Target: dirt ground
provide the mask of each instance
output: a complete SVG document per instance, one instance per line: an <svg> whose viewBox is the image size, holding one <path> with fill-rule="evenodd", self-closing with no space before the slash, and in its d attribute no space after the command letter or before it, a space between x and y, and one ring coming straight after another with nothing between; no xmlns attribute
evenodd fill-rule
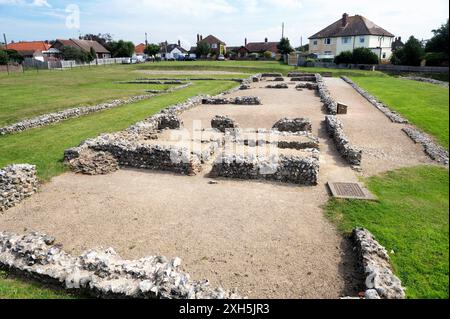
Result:
<svg viewBox="0 0 450 319"><path fill-rule="evenodd" d="M149 255L179 256L183 259L182 268L195 279L209 279L212 285L238 289L241 294L253 298L336 298L357 293L352 251L346 239L342 238L323 214L321 207L329 198L325 183L329 181L358 181L358 175L340 157L324 130L322 104L313 91L296 91L293 83L289 89L264 89L265 83L256 83L252 89L233 93L232 96L255 95L262 99L262 106L203 105L183 113L182 118L186 128L192 132L194 119L204 128L209 128L210 119L216 115L229 115L245 128L269 128L282 117L308 117L312 120L313 132L320 140L320 169L319 186L303 187L267 182L216 179L217 184L211 184L206 164L204 173L191 177L151 171L124 169L106 176L85 176L68 173L57 177L42 187L40 192L0 216L0 229L13 231L38 230L53 235L69 251L76 253L98 246L112 247L126 258L137 258ZM330 90L337 99L350 105L349 114L341 116L345 131L355 145L363 147L363 175L369 175L398 167L428 162L420 149L402 133L397 125L393 124L340 79L327 79Z"/></svg>

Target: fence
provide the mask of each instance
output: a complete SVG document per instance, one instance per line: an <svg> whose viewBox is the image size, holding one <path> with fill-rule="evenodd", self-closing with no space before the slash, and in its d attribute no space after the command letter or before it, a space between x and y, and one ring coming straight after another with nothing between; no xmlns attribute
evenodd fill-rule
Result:
<svg viewBox="0 0 450 319"><path fill-rule="evenodd" d="M7 65L0 65L0 73L5 72L5 73L7 72L11 73L16 72L23 72L23 70L22 65L18 64L11 64Z"/></svg>
<svg viewBox="0 0 450 319"><path fill-rule="evenodd" d="M121 64L125 60L130 58L116 58L100 59L96 59L88 63L79 62L72 60L48 61L43 62L35 59L27 58L23 61L23 66L27 68L46 69L61 69L81 67L98 66L102 65Z"/></svg>

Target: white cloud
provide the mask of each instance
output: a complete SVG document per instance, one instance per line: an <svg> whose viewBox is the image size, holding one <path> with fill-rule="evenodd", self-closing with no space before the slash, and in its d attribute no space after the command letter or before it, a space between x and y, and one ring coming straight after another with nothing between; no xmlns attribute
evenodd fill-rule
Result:
<svg viewBox="0 0 450 319"><path fill-rule="evenodd" d="M47 0L33 0L33 3L32 1L31 5L41 7L45 6L47 7L51 7L51 6L48 2Z"/></svg>
<svg viewBox="0 0 450 319"><path fill-rule="evenodd" d="M0 0L0 4L9 5L23 5L41 7L51 7L47 0L33 0L30 2L28 2L24 0Z"/></svg>

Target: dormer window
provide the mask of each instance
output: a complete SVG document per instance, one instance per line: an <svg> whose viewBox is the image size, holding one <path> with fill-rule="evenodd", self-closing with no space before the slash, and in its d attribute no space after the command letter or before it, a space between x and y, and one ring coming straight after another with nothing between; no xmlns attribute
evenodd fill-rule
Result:
<svg viewBox="0 0 450 319"><path fill-rule="evenodd" d="M326 45L330 45L331 43L331 38L325 38L324 41L325 46Z"/></svg>

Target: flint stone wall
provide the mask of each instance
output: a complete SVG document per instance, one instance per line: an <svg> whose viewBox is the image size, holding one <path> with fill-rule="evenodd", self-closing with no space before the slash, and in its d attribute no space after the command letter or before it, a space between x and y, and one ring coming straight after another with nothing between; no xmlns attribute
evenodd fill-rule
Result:
<svg viewBox="0 0 450 319"><path fill-rule="evenodd" d="M247 105L260 105L262 104L260 98L255 96L241 96L243 97L228 98L224 97L206 98L202 99L202 104L209 104L218 105L226 104Z"/></svg>
<svg viewBox="0 0 450 319"><path fill-rule="evenodd" d="M288 89L288 85L285 83L280 83L276 84L270 84L266 86L266 88L273 89Z"/></svg>
<svg viewBox="0 0 450 319"><path fill-rule="evenodd" d="M448 151L441 146L436 144L431 137L424 133L412 127L406 127L402 129L414 142L422 145L425 153L432 159L437 162L445 165L449 165L449 155Z"/></svg>
<svg viewBox="0 0 450 319"><path fill-rule="evenodd" d="M0 213L14 206L37 191L38 181L36 174L36 168L34 165L26 164L16 164L7 166L0 170Z"/></svg>
<svg viewBox="0 0 450 319"><path fill-rule="evenodd" d="M350 164L355 165L361 165L362 157L362 151L355 147L350 145L349 141L343 130L343 126L341 121L335 116L331 115L327 115L325 119L326 128L327 132L331 138L333 138L336 148L343 158L347 160Z"/></svg>
<svg viewBox="0 0 450 319"><path fill-rule="evenodd" d="M316 78L314 74L310 75L308 75L293 77L291 79L292 82L316 82Z"/></svg>
<svg viewBox="0 0 450 319"><path fill-rule="evenodd" d="M406 79L414 81L423 82L439 85L443 86L448 88L449 87L449 83L447 82L437 80L430 78L428 78L411 76L410 77L406 77Z"/></svg>
<svg viewBox="0 0 450 319"><path fill-rule="evenodd" d="M319 149L319 139L312 134L313 133L303 131L299 132L283 132L276 130L260 130L257 132L255 132L255 138L239 134L239 130L235 130L236 134L233 141L235 143L243 144L249 146L261 146L267 144L272 144L276 146L281 149L294 149L298 150L307 149ZM290 137L299 137L298 141ZM261 137L258 136L258 133L261 133Z"/></svg>
<svg viewBox="0 0 450 319"><path fill-rule="evenodd" d="M323 103L327 113L331 115L336 115L337 113L337 102L335 102L330 93L321 75L316 73L315 78L316 76L317 89L322 103Z"/></svg>
<svg viewBox="0 0 450 319"><path fill-rule="evenodd" d="M89 175L98 175L107 174L115 171L119 169L119 164L115 157L111 154L107 152L96 152L89 149L82 152L79 156L72 159L68 161L69 166L73 172L78 173Z"/></svg>
<svg viewBox="0 0 450 319"><path fill-rule="evenodd" d="M284 80L284 78L282 77L276 77L271 81L278 82L283 82Z"/></svg>
<svg viewBox="0 0 450 319"><path fill-rule="evenodd" d="M318 90L318 85L315 83L308 82L304 83L301 83L297 84L295 88L298 89L303 89L314 90Z"/></svg>
<svg viewBox="0 0 450 319"><path fill-rule="evenodd" d="M61 245L54 245L55 239L45 234L33 233L22 235L0 231L0 266L12 272L32 278L41 282L60 286L70 291L88 295L99 298L128 298L151 299L224 299L241 297L233 291L210 287L207 280L195 281L191 280L188 274L177 269L182 260L179 258L169 259L163 256L150 256L135 260L123 260L112 248L106 249L95 249L86 251L79 256L73 256L62 250Z"/></svg>
<svg viewBox="0 0 450 319"><path fill-rule="evenodd" d="M287 76L290 78L294 77L309 76L315 76L315 74L314 73L302 72L289 72Z"/></svg>
<svg viewBox="0 0 450 319"><path fill-rule="evenodd" d="M284 76L280 73L265 73L261 74L261 77L280 77Z"/></svg>
<svg viewBox="0 0 450 319"><path fill-rule="evenodd" d="M347 83L350 85L367 100L374 106L389 118L392 122L397 123L401 123L406 124L409 122L399 114L396 112L389 109L389 107L378 101L375 97L371 95L347 77L343 76L341 78Z"/></svg>
<svg viewBox="0 0 450 319"><path fill-rule="evenodd" d="M220 131L224 133L229 129L234 129L238 127L238 124L232 119L226 116L222 116L216 115L211 121L211 127Z"/></svg>
<svg viewBox="0 0 450 319"><path fill-rule="evenodd" d="M270 180L287 183L310 185L317 185L319 170L319 162L317 158L311 157L306 158L295 156L280 155L278 158L271 158L263 156L258 156L252 155L246 156L221 154L216 160L211 171L211 176L231 178L242 179L259 179Z"/></svg>
<svg viewBox="0 0 450 319"><path fill-rule="evenodd" d="M283 118L275 123L272 128L279 131L284 132L297 132L304 131L311 132L312 128L312 125L310 120L305 118L293 118L295 119L287 118Z"/></svg>
<svg viewBox="0 0 450 319"><path fill-rule="evenodd" d="M385 248L378 243L374 237L368 230L361 228L357 228L353 230L352 237L358 257L358 261L366 277L365 284L365 299L405 299L405 292L403 287L402 287L400 279L394 275L390 263L390 259Z"/></svg>

